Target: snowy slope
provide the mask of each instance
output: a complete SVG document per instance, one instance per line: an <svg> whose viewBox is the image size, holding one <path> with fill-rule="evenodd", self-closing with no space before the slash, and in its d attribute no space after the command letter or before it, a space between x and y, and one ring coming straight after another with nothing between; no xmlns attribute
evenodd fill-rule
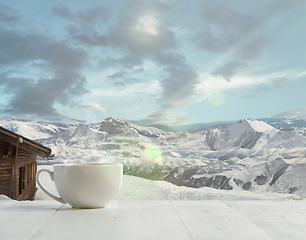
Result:
<svg viewBox="0 0 306 240"><path fill-rule="evenodd" d="M6 116L1 118L0 119L0 126L1 126L7 129L16 133L33 140L51 137L60 133L63 131L65 131L70 128L74 128L78 126L79 125L85 125L81 123L68 123L52 122L36 120L28 120L15 117L11 116Z"/></svg>
<svg viewBox="0 0 306 240"><path fill-rule="evenodd" d="M122 134L120 133L127 135L136 136L140 135L148 137L159 137L159 136L167 134L168 133L164 131L153 127L143 127L132 124L117 118L110 116L101 122L100 125L99 131L105 132L109 134Z"/></svg>
<svg viewBox="0 0 306 240"><path fill-rule="evenodd" d="M53 161L39 159L40 164L53 164L59 162L105 162L114 161L123 163L125 173L155 180L165 180L179 186L184 186L196 188L208 187L231 190L245 190L255 192L278 192L296 194L306 197L306 183L304 179L303 169L306 170L306 137L294 132L281 131L264 122L256 120L244 120L222 127L205 129L195 132L181 132L173 133L150 127L143 127L135 125L114 117L108 117L98 125L89 125L81 123L60 123L24 120L11 117L0 119L0 125L50 147L55 155Z"/></svg>
<svg viewBox="0 0 306 240"><path fill-rule="evenodd" d="M284 131L292 131L300 134L306 136L306 119L288 118L271 117L269 118L264 118L254 119L268 124L279 130ZM205 129L212 128L216 128L229 125L238 121L228 121L226 122L220 122L200 123L188 125L174 126L170 127L172 128L168 128L171 132L184 131L193 132ZM167 125L155 125L156 128L165 129L167 129Z"/></svg>
<svg viewBox="0 0 306 240"><path fill-rule="evenodd" d="M258 120L263 121L276 128L277 129L284 131L292 131L300 134L306 136L306 121L305 119L289 118L279 118L273 117L275 118L263 118Z"/></svg>

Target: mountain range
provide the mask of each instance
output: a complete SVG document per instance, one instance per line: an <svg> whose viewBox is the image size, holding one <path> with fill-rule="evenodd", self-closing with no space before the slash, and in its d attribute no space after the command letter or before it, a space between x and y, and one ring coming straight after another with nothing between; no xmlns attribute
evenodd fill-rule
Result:
<svg viewBox="0 0 306 240"><path fill-rule="evenodd" d="M265 118L253 119L256 120L265 122L268 124L276 128L277 129L284 131L294 131L303 135L306 136L306 119L290 118L291 119L286 118L270 117L271 118ZM223 126L227 126L238 121L217 121L219 122L202 123L198 123L186 125L180 125L172 126L170 127L166 125L158 124L145 125L145 126L158 128L166 131L175 132L182 131L193 132L204 129L209 128L215 128Z"/></svg>
<svg viewBox="0 0 306 240"><path fill-rule="evenodd" d="M257 192L269 192L288 193L306 197L306 149L305 124L304 120L294 119L246 119L225 125L209 127L209 123L204 129L193 129L194 131L166 131L155 127L141 126L113 117L109 117L96 124L88 124L76 122L66 123L29 120L8 116L0 119L0 125L16 133L24 136L51 148L54 155L53 159L38 159L39 164L46 164L80 162L122 162L124 166L124 173L154 180L162 180L170 182L176 185L196 188L207 187L228 190L243 190Z"/></svg>

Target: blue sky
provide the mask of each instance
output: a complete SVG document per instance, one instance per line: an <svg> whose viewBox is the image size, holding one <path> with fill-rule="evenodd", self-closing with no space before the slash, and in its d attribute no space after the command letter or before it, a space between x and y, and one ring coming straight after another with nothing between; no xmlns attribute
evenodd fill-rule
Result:
<svg viewBox="0 0 306 240"><path fill-rule="evenodd" d="M0 114L47 120L65 120L74 119L91 123L99 122L110 115L140 124L159 123L174 125L278 116L283 117L305 117L306 107L306 13L306 0L262 0L256 1L230 0L195 0L191 1L175 0L86 1L50 0L12 1L0 0Z"/></svg>

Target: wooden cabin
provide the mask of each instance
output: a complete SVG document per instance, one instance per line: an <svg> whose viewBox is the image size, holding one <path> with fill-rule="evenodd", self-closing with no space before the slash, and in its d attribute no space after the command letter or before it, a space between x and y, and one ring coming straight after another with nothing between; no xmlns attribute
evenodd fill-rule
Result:
<svg viewBox="0 0 306 240"><path fill-rule="evenodd" d="M51 157L51 149L6 129L0 126L0 194L3 194L15 200L33 200L37 189L36 187L37 157L38 156L45 158Z"/></svg>

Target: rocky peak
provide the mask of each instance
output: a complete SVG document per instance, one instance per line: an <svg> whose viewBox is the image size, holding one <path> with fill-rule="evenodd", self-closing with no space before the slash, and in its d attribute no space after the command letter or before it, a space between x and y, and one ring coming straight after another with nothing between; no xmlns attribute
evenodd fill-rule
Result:
<svg viewBox="0 0 306 240"><path fill-rule="evenodd" d="M109 134L118 134L123 133L135 135L140 135L148 137L159 137L162 131L162 130L152 127L143 127L135 125L115 117L109 116L111 117L108 117L100 123L99 131L105 132Z"/></svg>
<svg viewBox="0 0 306 240"><path fill-rule="evenodd" d="M109 134L119 134L124 132L131 127L129 123L117 118L110 116L109 116L100 123L99 131L101 131L105 132Z"/></svg>

